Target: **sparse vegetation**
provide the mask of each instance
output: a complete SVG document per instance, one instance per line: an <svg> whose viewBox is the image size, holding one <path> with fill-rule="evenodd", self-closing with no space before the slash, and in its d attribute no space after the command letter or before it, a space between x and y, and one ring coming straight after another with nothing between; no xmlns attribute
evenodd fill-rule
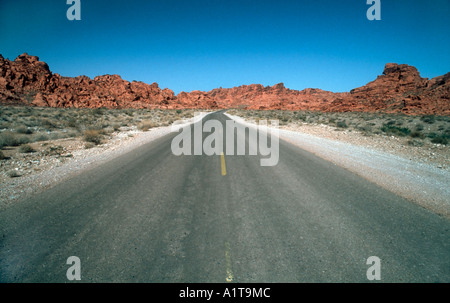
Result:
<svg viewBox="0 0 450 303"><path fill-rule="evenodd" d="M16 130L17 133L24 134L32 134L33 132L32 130L23 125L21 126L19 126Z"/></svg>
<svg viewBox="0 0 450 303"><path fill-rule="evenodd" d="M119 146L128 143L122 141L134 136L139 136L139 132L146 131L152 128L170 124L174 121L187 119L194 116L194 110L181 109L173 110L147 109L92 109L8 106L0 105L0 182L15 178L29 175L52 168L72 157L78 157L78 153L95 154L108 150L108 146L96 147L110 140ZM87 149L94 148L94 151L81 151Z"/></svg>
<svg viewBox="0 0 450 303"><path fill-rule="evenodd" d="M10 106L0 105L0 160L5 160L8 164L3 167L4 176L10 176L7 169L14 160L33 157L37 159L44 156L59 157L70 157L62 146L67 146L67 142L58 144L58 140L72 139L84 142L84 148L89 149L106 142L112 138L114 132L125 132L138 130L147 131L155 127L170 125L174 121L194 117L194 110L184 109L171 110L149 109L109 109L103 108L91 109Z"/></svg>
<svg viewBox="0 0 450 303"><path fill-rule="evenodd" d="M96 146L97 145L91 142L87 142L84 146L85 149L90 149Z"/></svg>
<svg viewBox="0 0 450 303"><path fill-rule="evenodd" d="M143 131L147 131L152 128L157 127L157 124L155 122L151 121L144 121L138 124L138 129L142 130Z"/></svg>
<svg viewBox="0 0 450 303"><path fill-rule="evenodd" d="M441 144L447 145L449 142L449 140L450 136L446 135L439 135L431 139L431 141L432 143Z"/></svg>
<svg viewBox="0 0 450 303"><path fill-rule="evenodd" d="M11 170L13 171L9 171L8 174L9 177L14 178L20 177L20 174L15 170Z"/></svg>
<svg viewBox="0 0 450 303"><path fill-rule="evenodd" d="M423 139L425 138L424 134L423 134L419 131L415 131L413 132L409 135L413 138L418 138Z"/></svg>
<svg viewBox="0 0 450 303"><path fill-rule="evenodd" d="M17 141L15 137L9 132L4 132L0 134L0 148L3 148L9 146L17 146Z"/></svg>
<svg viewBox="0 0 450 303"><path fill-rule="evenodd" d="M387 123L388 124L384 124L382 128L381 126L381 131L382 131L389 135L399 136L403 137L408 135L411 133L410 129L404 127L400 127Z"/></svg>
<svg viewBox="0 0 450 303"><path fill-rule="evenodd" d="M256 110L242 110L234 109L227 112L249 119L257 121L264 120L278 119L281 126L289 123L298 124L306 123L316 125L322 124L334 127L338 130L353 131L358 131L366 136L377 135L384 135L398 137L409 137L413 139L408 141L408 145L413 146L422 146L426 142L437 144L448 144L450 137L450 117L446 116L434 116L430 115L422 116L410 116L399 114L376 113L356 112L341 112L294 111L266 110L268 111Z"/></svg>
<svg viewBox="0 0 450 303"><path fill-rule="evenodd" d="M336 124L337 127L342 128L348 128L348 126L345 121L338 121Z"/></svg>
<svg viewBox="0 0 450 303"><path fill-rule="evenodd" d="M87 129L84 133L84 139L86 142L90 142L96 144L94 145L98 145L101 143L102 137L100 131L92 129L88 130Z"/></svg>
<svg viewBox="0 0 450 303"><path fill-rule="evenodd" d="M412 139L413 140L408 140L408 145L417 147L419 146L423 146L424 144L422 140L418 140Z"/></svg>
<svg viewBox="0 0 450 303"><path fill-rule="evenodd" d="M427 115L429 116L425 116L421 117L421 121L425 122L426 123L431 124L435 123L436 119L435 116L433 116Z"/></svg>
<svg viewBox="0 0 450 303"><path fill-rule="evenodd" d="M19 152L22 153L30 153L35 152L34 148L31 146L27 144L26 144L19 146Z"/></svg>
<svg viewBox="0 0 450 303"><path fill-rule="evenodd" d="M146 131L152 128L165 125L169 125L176 120L193 117L194 110L179 109L175 110L143 109L111 109L99 108L95 109L57 108L23 107L17 106L0 106L1 115L0 120L0 148L17 146L34 142L53 140L68 138L83 137L87 130L97 130L103 135L107 135L122 130L126 131L134 127L140 130Z"/></svg>

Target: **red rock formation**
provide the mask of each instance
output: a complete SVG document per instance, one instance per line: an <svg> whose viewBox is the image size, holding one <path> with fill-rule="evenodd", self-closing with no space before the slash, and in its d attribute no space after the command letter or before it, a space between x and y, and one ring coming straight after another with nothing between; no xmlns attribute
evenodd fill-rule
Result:
<svg viewBox="0 0 450 303"><path fill-rule="evenodd" d="M85 76L81 76L73 78L51 73L47 64L40 61L38 57L22 54L13 61L6 60L0 55L0 102L7 104L22 104L40 106L63 107L86 107L95 108L99 107L114 108L167 108L176 98L172 90L167 89L161 90L156 83L149 85L142 82L129 82L116 75L107 75L95 77L93 80Z"/></svg>
<svg viewBox="0 0 450 303"><path fill-rule="evenodd" d="M318 89L307 89L300 91L285 88L283 82L272 86L265 87L259 84L245 85L228 89L215 89L207 93L207 96L215 100L220 108L225 108L236 107L248 109L269 109L292 110L306 109L311 110L317 110L334 100L346 94L328 92Z"/></svg>
<svg viewBox="0 0 450 303"><path fill-rule="evenodd" d="M422 78L415 67L390 63L386 65L383 74L373 81L348 93L336 93L310 88L299 91L286 88L283 83L265 87L259 84L243 85L238 87L214 89L208 92L194 91L188 93L182 92L176 96L170 89L160 89L157 83L149 84L135 81L129 82L116 75L97 76L93 79L83 76L72 78L53 74L46 63L39 61L39 57L22 54L13 61L5 60L0 54L0 104L22 104L38 106L65 107L74 107L141 108L205 108L209 109L228 108L292 110L349 111L378 111L396 113L450 115L450 73L431 79Z"/></svg>
<svg viewBox="0 0 450 303"><path fill-rule="evenodd" d="M219 107L217 103L208 93L196 90L189 93L185 92L180 92L177 96L177 105L182 108L199 108L214 109L218 109Z"/></svg>
<svg viewBox="0 0 450 303"><path fill-rule="evenodd" d="M394 63L390 63L385 66L383 74L373 81L364 86L352 90L346 98L336 100L330 104L327 110L334 111L381 111L393 113L401 112L408 114L427 114L450 115L450 73L432 79L422 78L416 68L405 64L399 65Z"/></svg>

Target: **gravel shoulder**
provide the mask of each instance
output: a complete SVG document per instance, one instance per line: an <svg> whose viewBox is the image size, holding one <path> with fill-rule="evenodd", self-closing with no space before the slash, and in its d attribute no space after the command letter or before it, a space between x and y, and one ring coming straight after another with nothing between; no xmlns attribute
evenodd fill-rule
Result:
<svg viewBox="0 0 450 303"><path fill-rule="evenodd" d="M366 137L356 132L335 131L332 127L321 125L294 125L280 126L279 130L280 138L335 164L341 166L354 173L429 210L450 219L450 191L449 146L436 146L432 148L425 148L405 147L403 142L397 138L383 136ZM240 117L226 114L231 118L248 126L256 126L256 123L249 123Z"/></svg>

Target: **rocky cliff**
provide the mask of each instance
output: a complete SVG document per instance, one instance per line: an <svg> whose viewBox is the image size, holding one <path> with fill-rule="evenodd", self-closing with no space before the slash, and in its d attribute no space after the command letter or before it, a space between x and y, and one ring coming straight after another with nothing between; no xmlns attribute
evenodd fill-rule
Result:
<svg viewBox="0 0 450 303"><path fill-rule="evenodd" d="M64 77L51 72L47 64L40 61L38 57L22 54L13 61L5 59L0 55L0 104L21 104L35 106L68 107L147 108L205 108L209 109L230 108L257 109L299 110L388 112L393 113L450 115L450 73L432 79L422 78L416 68L405 64L387 63L383 73L373 81L364 86L354 89L347 93L335 93L318 89L309 88L299 91L286 88L282 83L265 87L259 84L245 85L232 88L220 88L205 92L200 91L182 92L176 96L172 90L159 88L157 83L149 84L135 81L129 82L116 75L99 76L92 79L85 76L73 77Z"/></svg>
<svg viewBox="0 0 450 303"><path fill-rule="evenodd" d="M0 54L0 102L10 104L22 104L39 106L62 107L88 107L95 108L99 107L116 108L139 108L166 107L176 99L175 94L169 89L161 90L156 82L150 85L142 82L129 82L123 79L118 75L110 75L98 76L93 79L83 76L73 78L60 76L59 74L53 74L46 63L39 61L39 57L22 54L13 61L5 60Z"/></svg>
<svg viewBox="0 0 450 303"><path fill-rule="evenodd" d="M350 94L343 98L332 101L327 110L332 111L369 111L400 112L408 114L429 114L450 115L450 73L432 79L422 78L416 68L405 64L388 63L385 67L383 74L377 77L377 79L364 86L351 90Z"/></svg>

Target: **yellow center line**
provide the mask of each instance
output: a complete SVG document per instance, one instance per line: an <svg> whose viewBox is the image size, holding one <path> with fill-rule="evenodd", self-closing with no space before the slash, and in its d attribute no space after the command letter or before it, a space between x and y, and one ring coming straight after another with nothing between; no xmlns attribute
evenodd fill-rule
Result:
<svg viewBox="0 0 450 303"><path fill-rule="evenodd" d="M227 174L226 170L225 157L223 151L221 154L221 172L222 176L225 176Z"/></svg>
<svg viewBox="0 0 450 303"><path fill-rule="evenodd" d="M232 282L234 277L231 269L231 260L230 245L227 241L225 244L225 250L226 268L226 282Z"/></svg>

